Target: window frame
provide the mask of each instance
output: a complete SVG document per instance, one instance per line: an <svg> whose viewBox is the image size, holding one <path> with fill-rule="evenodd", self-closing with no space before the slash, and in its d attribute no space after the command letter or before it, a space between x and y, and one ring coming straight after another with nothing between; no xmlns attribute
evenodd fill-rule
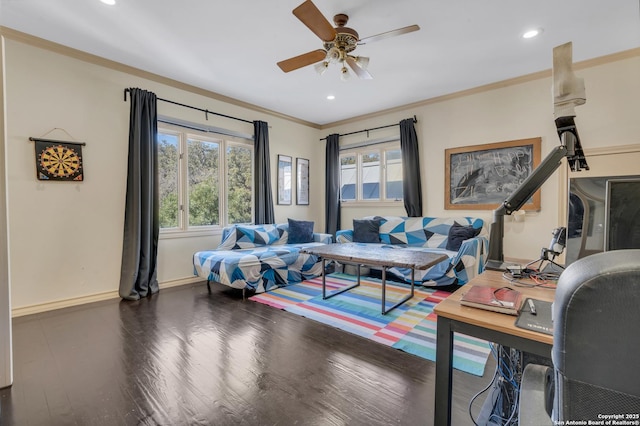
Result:
<svg viewBox="0 0 640 426"><path fill-rule="evenodd" d="M344 148L340 150L339 158L340 170L340 204L343 206L390 206L403 205L404 201L403 198L395 199L387 199L387 152L401 149L400 140L398 140L377 144L366 145L350 148ZM364 199L362 186L363 166L362 156L374 152L378 152L380 160L379 181L379 198L375 199ZM356 155L355 170L355 199L342 199L342 158ZM402 159L399 160L402 168Z"/></svg>
<svg viewBox="0 0 640 426"><path fill-rule="evenodd" d="M245 147L249 149L251 160L251 220L246 223L251 223L255 215L254 204L255 166L254 145L253 141L215 133L202 132L164 123L158 127L158 134L166 134L177 136L179 145L178 154L178 226L170 228L159 228L159 239L165 239L220 235L224 227L230 225L228 217L228 192L229 182L227 148L234 146ZM219 148L218 181L219 185L218 194L219 223L215 225L189 226L189 211L188 140L217 143Z"/></svg>

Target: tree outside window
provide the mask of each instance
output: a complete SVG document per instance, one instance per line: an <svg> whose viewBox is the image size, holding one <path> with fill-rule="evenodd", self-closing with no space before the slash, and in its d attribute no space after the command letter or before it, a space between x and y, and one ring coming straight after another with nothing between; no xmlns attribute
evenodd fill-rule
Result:
<svg viewBox="0 0 640 426"><path fill-rule="evenodd" d="M158 138L158 162L159 184L159 210L160 228L169 229L179 227L179 201L178 197L179 175L179 160L180 140L179 135L163 133L159 133Z"/></svg>
<svg viewBox="0 0 640 426"><path fill-rule="evenodd" d="M192 139L188 139L187 144L188 159L187 163L188 185L188 227L198 226L219 225L219 190L220 184L219 180L220 143Z"/></svg>
<svg viewBox="0 0 640 426"><path fill-rule="evenodd" d="M158 146L160 225L162 232L187 232L207 229L237 223L250 223L253 216L253 144L214 138L209 136L164 129L159 129Z"/></svg>

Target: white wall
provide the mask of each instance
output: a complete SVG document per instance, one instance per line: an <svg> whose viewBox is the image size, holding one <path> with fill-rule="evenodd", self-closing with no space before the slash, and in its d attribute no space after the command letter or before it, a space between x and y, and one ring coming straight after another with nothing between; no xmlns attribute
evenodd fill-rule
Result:
<svg viewBox="0 0 640 426"><path fill-rule="evenodd" d="M10 38L5 47L6 153L8 196L10 275L13 308L17 309L79 298L115 296L119 283L126 174L129 103L123 101L123 88L138 87L153 91L160 97L250 120L264 120L270 123L272 182L275 196L277 154L310 159L311 181L309 206L275 206L276 219L279 223L290 217L315 220L317 230L324 230L324 143L318 139L334 132L342 133L394 123L416 115L419 121L416 126L420 143L425 215L473 215L490 219L491 211L448 211L444 209L444 149L449 148L541 136L543 156L558 144L552 113L550 77L399 110L321 130L260 111L231 104L167 84L58 53ZM637 116L640 96L640 56L578 70L577 74L586 80L588 104L578 108L577 124L585 149L640 144L640 121ZM542 210L536 213L528 213L524 222L507 222L505 231L505 255L522 258L536 258L549 241L551 230L561 222L565 184L559 170L542 187ZM33 143L27 138L42 136L56 128L63 129L76 139L88 143L84 148L85 181L81 183L41 182L36 179ZM219 235L197 238L161 239L159 251L159 278L162 283L192 278L191 254L196 251L217 246ZM350 227L352 218L372 214L404 214L401 206L343 209L343 227ZM190 121L205 122L200 113L160 102L159 113ZM252 125L231 120L210 118L208 124L252 134ZM397 127L371 132L372 139L398 134ZM351 144L366 139L364 134L343 138L342 143ZM57 130L47 135L53 139L69 139L65 132ZM604 160L608 170L602 174L610 174L616 163Z"/></svg>
<svg viewBox="0 0 640 426"><path fill-rule="evenodd" d="M448 216L457 215L479 216L491 221L493 211L481 210L444 210L445 149L457 147L537 137L542 137L542 159L559 143L554 124L550 77L458 97L446 98L440 101L398 110L388 114L361 120L323 130L323 134L344 133L396 123L402 119L417 116L416 129L420 145L423 197L423 216ZM585 152L598 148L602 151L609 147L640 144L640 56L576 70L576 74L586 80L587 104L576 108L576 122ZM524 222L516 222L506 216L504 246L505 256L526 259L537 259L541 248L548 246L553 228L564 223L566 198L566 167L561 168L542 186L541 212L527 212ZM375 207L342 208L342 228L351 228L352 218L375 214L406 214L403 207ZM600 175L619 174L620 163L612 157L602 156L589 172ZM369 133L371 140L398 133L397 127ZM350 144L366 140L365 134L341 138L341 144ZM640 166L636 164L635 174L640 174Z"/></svg>
<svg viewBox="0 0 640 426"><path fill-rule="evenodd" d="M278 153L310 159L311 181L309 206L275 206L276 221L285 221L290 217L316 221L316 230L324 230L324 145L318 141L320 132L316 129L265 113L237 106L154 81L74 58L15 40L6 40L6 74L7 130L6 146L12 299L14 309L91 296L113 296L119 287L127 164L129 102L123 102L123 89L136 86L155 92L159 97L249 120L263 120L269 123L272 184L275 198L276 173L275 160ZM84 181L80 183L37 181L36 176L33 144L28 138L46 135L50 139L83 141ZM216 248L220 235L195 238L160 239L158 280L162 283L193 277L192 255L196 250ZM199 112L159 102L158 114L253 134L253 125L210 115L208 121Z"/></svg>
<svg viewBox="0 0 640 426"><path fill-rule="evenodd" d="M7 218L6 193L6 183L5 163L3 160L0 164L0 388L9 386L13 383L12 356L12 330L11 307L11 296L9 274L9 262ZM0 159L5 159L5 114L4 89L4 38L0 37L0 101L0 145Z"/></svg>

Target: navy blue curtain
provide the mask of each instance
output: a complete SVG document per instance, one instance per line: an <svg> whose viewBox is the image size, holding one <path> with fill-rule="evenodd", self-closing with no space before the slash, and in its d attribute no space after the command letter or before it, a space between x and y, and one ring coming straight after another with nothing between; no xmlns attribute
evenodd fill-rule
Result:
<svg viewBox="0 0 640 426"><path fill-rule="evenodd" d="M420 167L417 135L414 126L414 119L411 118L400 121L400 140L403 169L403 196L405 209L409 217L418 217L422 216L422 197Z"/></svg>
<svg viewBox="0 0 640 426"><path fill-rule="evenodd" d="M155 94L138 88L130 88L130 113L128 167L123 246L119 295L126 300L137 300L155 293L159 291L157 276L157 255L159 228L159 222L157 138L157 99Z"/></svg>
<svg viewBox="0 0 640 426"><path fill-rule="evenodd" d="M269 146L268 123L261 121L254 121L254 147L255 169L254 181L255 203L255 224L270 224L275 223L275 219L272 193L271 186L270 159Z"/></svg>
<svg viewBox="0 0 640 426"><path fill-rule="evenodd" d="M330 134L326 140L326 173L325 190L326 194L325 203L325 232L334 235L340 228L341 219L340 214L340 174L339 151L339 134Z"/></svg>

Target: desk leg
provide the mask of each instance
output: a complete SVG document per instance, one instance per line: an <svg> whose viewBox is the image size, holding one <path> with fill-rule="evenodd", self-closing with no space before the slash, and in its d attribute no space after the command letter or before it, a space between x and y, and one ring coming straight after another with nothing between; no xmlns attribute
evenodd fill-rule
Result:
<svg viewBox="0 0 640 426"><path fill-rule="evenodd" d="M452 381L453 357L453 331L449 319L438 316L437 323L436 369L435 376L435 403L434 426L447 426L451 424Z"/></svg>

